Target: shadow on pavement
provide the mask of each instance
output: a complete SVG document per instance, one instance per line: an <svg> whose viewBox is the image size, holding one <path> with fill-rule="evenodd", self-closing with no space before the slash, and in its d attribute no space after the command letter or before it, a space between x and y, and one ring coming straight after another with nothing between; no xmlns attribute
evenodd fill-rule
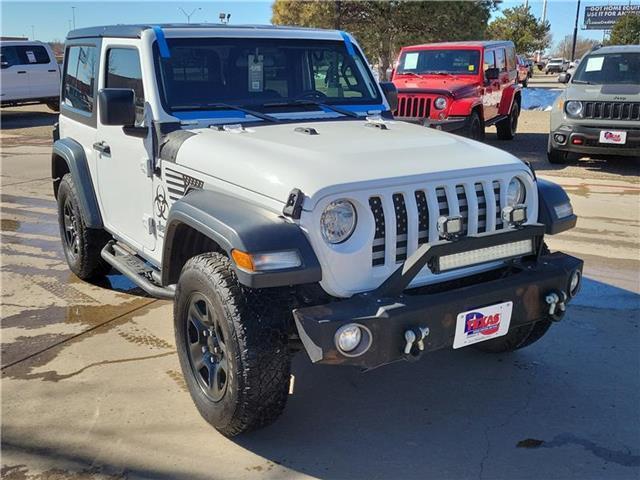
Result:
<svg viewBox="0 0 640 480"><path fill-rule="evenodd" d="M556 165L549 163L546 157L548 134L544 133L518 133L513 141L498 141L494 134L488 133L486 143L497 148L504 150L516 156L522 160L530 162L536 171L553 173L553 171L560 171L570 166L576 166L592 172L603 172L625 176L640 176L640 160L632 157L617 157L585 158L562 165Z"/></svg>
<svg viewBox="0 0 640 480"><path fill-rule="evenodd" d="M545 338L534 345L511 354L489 355L470 349L440 351L424 357L420 362L395 364L366 373L340 367L312 366L303 354L294 361L295 391L282 418L269 428L233 440L241 446L288 468L322 478L483 478L594 478L605 475L602 464L616 472L633 476L640 464L638 448L640 378L637 374L638 314L640 295L586 279L583 304L578 297L563 321L553 326ZM601 378L615 389L602 388ZM616 314L609 305L624 309Z"/></svg>
<svg viewBox="0 0 640 480"><path fill-rule="evenodd" d="M8 109L4 108L0 110L0 120L2 130L7 130L45 126L53 126L58 118L58 113L51 112L33 111L17 107Z"/></svg>

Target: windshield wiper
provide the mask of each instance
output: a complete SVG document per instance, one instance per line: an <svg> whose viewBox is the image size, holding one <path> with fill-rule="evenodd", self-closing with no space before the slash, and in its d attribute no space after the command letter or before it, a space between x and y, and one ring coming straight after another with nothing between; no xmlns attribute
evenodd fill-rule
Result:
<svg viewBox="0 0 640 480"><path fill-rule="evenodd" d="M299 99L301 100L296 100L284 102L270 102L259 105L263 108L276 107L299 106L312 105L328 109L340 114L351 117L356 118L360 118L360 115L354 112L347 110L331 105L311 100Z"/></svg>
<svg viewBox="0 0 640 480"><path fill-rule="evenodd" d="M278 123L280 120L270 115L262 113L249 109L237 106L224 103L213 103L209 104L186 106L175 106L171 109L176 110L185 110L194 111L201 110L222 109L226 109L239 111L250 115L263 120Z"/></svg>
<svg viewBox="0 0 640 480"><path fill-rule="evenodd" d="M580 80L575 80L574 78L573 83L581 84L585 84L592 85L593 83L588 81Z"/></svg>

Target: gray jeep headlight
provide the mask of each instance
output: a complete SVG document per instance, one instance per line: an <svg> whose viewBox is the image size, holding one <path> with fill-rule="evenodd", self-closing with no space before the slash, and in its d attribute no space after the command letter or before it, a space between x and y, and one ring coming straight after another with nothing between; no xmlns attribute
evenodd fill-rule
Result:
<svg viewBox="0 0 640 480"><path fill-rule="evenodd" d="M565 105L566 112L571 116L576 117L580 116L582 112L583 106L582 107L582 102L578 101L568 101Z"/></svg>
<svg viewBox="0 0 640 480"><path fill-rule="evenodd" d="M507 189L507 206L514 206L520 204L524 201L525 197L526 191L525 187L521 180L516 177L513 177L510 182Z"/></svg>
<svg viewBox="0 0 640 480"><path fill-rule="evenodd" d="M326 242L333 244L341 243L347 240L352 234L355 229L357 221L357 215L354 205L348 200L344 199L340 199L330 203L322 213L320 221L321 233Z"/></svg>

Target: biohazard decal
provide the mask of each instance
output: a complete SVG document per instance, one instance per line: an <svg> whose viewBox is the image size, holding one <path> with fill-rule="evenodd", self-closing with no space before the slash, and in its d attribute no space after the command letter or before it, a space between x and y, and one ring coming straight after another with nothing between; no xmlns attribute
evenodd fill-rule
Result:
<svg viewBox="0 0 640 480"><path fill-rule="evenodd" d="M162 185L158 185L156 189L156 195L154 199L155 212L156 216L160 219L166 220L167 212L169 208L164 188Z"/></svg>

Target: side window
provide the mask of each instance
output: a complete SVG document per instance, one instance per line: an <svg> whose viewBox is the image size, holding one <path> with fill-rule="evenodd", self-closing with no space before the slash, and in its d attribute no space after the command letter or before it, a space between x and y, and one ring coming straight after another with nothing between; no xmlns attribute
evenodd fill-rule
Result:
<svg viewBox="0 0 640 480"><path fill-rule="evenodd" d="M485 72L490 68L495 68L495 53L493 50L489 50L484 52L484 60L483 71Z"/></svg>
<svg viewBox="0 0 640 480"><path fill-rule="evenodd" d="M495 50L496 54L496 67L502 72L506 71L506 65L505 52L504 48L499 48Z"/></svg>
<svg viewBox="0 0 640 480"><path fill-rule="evenodd" d="M63 89L63 103L68 106L87 113L92 113L94 109L94 88L97 58L96 53L96 47L92 46L72 46L67 49L65 57L65 69Z"/></svg>
<svg viewBox="0 0 640 480"><path fill-rule="evenodd" d="M139 54L138 49L128 48L109 48L107 55L107 60L105 84L105 88L122 88L131 89L135 92L136 123L140 123L143 119L145 102Z"/></svg>
<svg viewBox="0 0 640 480"><path fill-rule="evenodd" d="M2 63L2 68L7 68L16 65L21 64L17 54L16 48L13 46L4 46L0 48L0 60Z"/></svg>
<svg viewBox="0 0 640 480"><path fill-rule="evenodd" d="M47 51L43 46L35 45L28 46L15 46L21 64L47 64L51 61Z"/></svg>
<svg viewBox="0 0 640 480"><path fill-rule="evenodd" d="M507 57L507 68L510 72L516 68L516 60L515 51L513 47L509 47L506 49Z"/></svg>

